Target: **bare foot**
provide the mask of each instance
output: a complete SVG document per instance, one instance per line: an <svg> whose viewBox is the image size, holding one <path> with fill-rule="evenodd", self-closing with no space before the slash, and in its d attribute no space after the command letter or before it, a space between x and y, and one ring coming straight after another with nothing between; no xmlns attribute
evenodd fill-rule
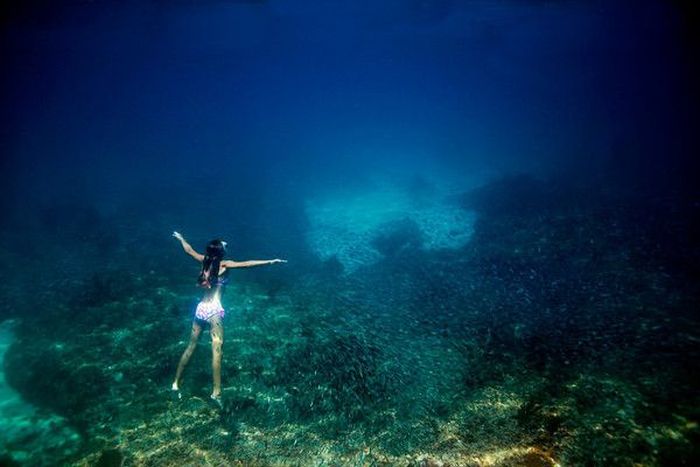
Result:
<svg viewBox="0 0 700 467"><path fill-rule="evenodd" d="M223 406L221 396L220 394L212 394L210 397L211 400L217 405L219 409L223 409Z"/></svg>

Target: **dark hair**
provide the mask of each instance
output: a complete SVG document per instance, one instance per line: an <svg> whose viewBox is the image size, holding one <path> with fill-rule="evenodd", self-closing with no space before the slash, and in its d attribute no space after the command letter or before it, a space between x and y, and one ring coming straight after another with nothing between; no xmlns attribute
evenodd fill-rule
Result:
<svg viewBox="0 0 700 467"><path fill-rule="evenodd" d="M219 239L210 241L206 248L206 252L202 263L202 267L198 279L198 286L206 288L210 288L217 283L221 260L223 259L225 251L224 243Z"/></svg>

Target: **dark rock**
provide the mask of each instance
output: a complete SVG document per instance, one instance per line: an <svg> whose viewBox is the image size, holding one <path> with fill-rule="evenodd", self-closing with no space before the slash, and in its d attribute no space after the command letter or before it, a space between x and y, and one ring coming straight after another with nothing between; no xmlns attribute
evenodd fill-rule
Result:
<svg viewBox="0 0 700 467"><path fill-rule="evenodd" d="M125 457L123 453L118 449L106 449L103 450L97 463L95 467L119 467L123 466L125 461Z"/></svg>

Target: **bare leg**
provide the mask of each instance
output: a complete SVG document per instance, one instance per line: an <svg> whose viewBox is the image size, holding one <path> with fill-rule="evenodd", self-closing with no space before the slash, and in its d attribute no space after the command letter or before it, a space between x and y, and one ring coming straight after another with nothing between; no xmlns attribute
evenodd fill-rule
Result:
<svg viewBox="0 0 700 467"><path fill-rule="evenodd" d="M195 349L202 329L201 325L194 321L192 327L192 331L189 343L182 355L177 368L175 379L172 385L172 390L179 390L179 382L184 369L191 357L193 352Z"/></svg>
<svg viewBox="0 0 700 467"><path fill-rule="evenodd" d="M209 320L211 327L212 353L213 390L212 393L212 397L216 398L220 397L221 389L221 368L222 348L224 335L221 317L215 316Z"/></svg>

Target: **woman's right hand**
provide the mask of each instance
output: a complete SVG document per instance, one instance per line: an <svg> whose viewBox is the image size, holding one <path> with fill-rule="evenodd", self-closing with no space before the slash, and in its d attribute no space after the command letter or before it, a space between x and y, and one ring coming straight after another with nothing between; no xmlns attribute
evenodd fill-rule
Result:
<svg viewBox="0 0 700 467"><path fill-rule="evenodd" d="M182 235L179 232L175 231L172 234L173 237L181 241L184 241L184 239Z"/></svg>

